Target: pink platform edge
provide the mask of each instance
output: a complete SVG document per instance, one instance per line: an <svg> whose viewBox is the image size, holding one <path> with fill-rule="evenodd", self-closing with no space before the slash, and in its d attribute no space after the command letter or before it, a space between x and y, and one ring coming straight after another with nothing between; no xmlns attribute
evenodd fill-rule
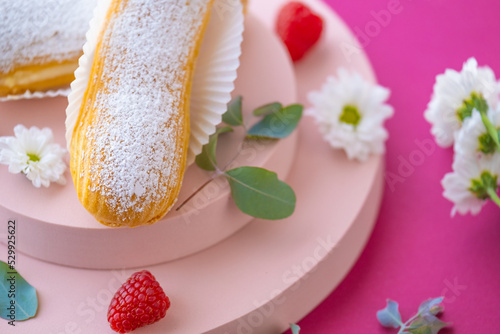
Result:
<svg viewBox="0 0 500 334"><path fill-rule="evenodd" d="M343 152L331 149L321 138L312 120L306 117L301 123L296 157L287 180L297 192L297 210L291 218L275 222L254 220L229 238L206 250L182 259L144 268L153 272L171 299L172 305L165 319L153 325L137 330L136 333L280 333L307 314L337 286L355 262L370 235L379 208L383 186L383 157L373 157L364 164L348 161ZM19 263L17 268L29 282L37 288L40 306L36 318L17 324L15 331L20 333L111 333L106 320L107 306L114 292L135 270L92 270L71 268L41 261L18 253ZM344 41L353 42L354 38L336 15L325 5L316 0L308 0L309 4L324 16L328 27L319 45L295 68L298 81L299 101L307 105L305 94L323 84L327 74L334 75L339 65L355 69L372 82L376 79L364 54L354 56L349 64L337 46ZM253 1L250 10L270 26L275 12L283 0ZM44 241L47 248L59 243L62 239L55 238ZM0 252L6 255L5 246L1 245ZM19 232L19 243L26 242Z"/></svg>

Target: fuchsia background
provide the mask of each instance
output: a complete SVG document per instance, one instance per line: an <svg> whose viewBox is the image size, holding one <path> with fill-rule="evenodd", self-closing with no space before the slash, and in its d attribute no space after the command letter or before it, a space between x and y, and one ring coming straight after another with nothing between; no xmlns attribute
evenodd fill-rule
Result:
<svg viewBox="0 0 500 334"><path fill-rule="evenodd" d="M448 68L460 69L463 62L473 55L481 65L489 65L500 78L500 3L492 0L464 1L442 0L381 0L362 1L326 0L354 32L375 20L371 13L386 9L394 1L399 2L402 7L401 13L392 16L391 20L364 48L382 85L390 88L392 92L390 102L395 108L395 116L386 124L391 136L387 143L386 172L401 176L391 189L387 183L379 217L372 236L360 259L345 280L322 304L299 323L304 334L339 333L397 333L379 326L375 316L377 310L385 307L386 297L399 301L403 321L413 315L422 301L430 297L445 296L443 321L453 322L452 328L439 333L500 333L500 210L490 202L478 216L450 217L451 203L442 197L441 178L451 170L452 151L435 146L423 153L415 141L428 141L432 138L429 131L430 125L423 119L423 113L429 100L436 75ZM411 160L418 165L408 169L400 167Z"/></svg>

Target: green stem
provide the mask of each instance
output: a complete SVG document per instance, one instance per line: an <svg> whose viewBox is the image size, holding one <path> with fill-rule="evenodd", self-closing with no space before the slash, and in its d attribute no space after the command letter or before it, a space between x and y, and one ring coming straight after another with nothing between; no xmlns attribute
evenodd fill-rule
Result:
<svg viewBox="0 0 500 334"><path fill-rule="evenodd" d="M494 189L490 187L489 186L486 190L491 200L500 207L500 198Z"/></svg>
<svg viewBox="0 0 500 334"><path fill-rule="evenodd" d="M481 118L486 128L488 133L492 138L496 146L498 152L500 152L500 141L498 135L497 129L495 127L491 122L487 116L486 111L480 111Z"/></svg>
<svg viewBox="0 0 500 334"><path fill-rule="evenodd" d="M399 334L405 333L405 332L408 328L409 325L416 319L420 316L420 313L418 313L412 317L404 323L402 324L400 329L398 333Z"/></svg>
<svg viewBox="0 0 500 334"><path fill-rule="evenodd" d="M408 332L405 332L407 328L406 325L403 324L397 334L401 334L406 333Z"/></svg>
<svg viewBox="0 0 500 334"><path fill-rule="evenodd" d="M226 175L227 176L225 173L227 169L234 160L238 157L242 150L245 139L244 141L240 144L237 152L233 157L222 169L217 166L212 160L209 156L209 160L212 165L215 169L214 174L204 183L198 188L186 199L176 208L176 212L182 209L193 197L201 191L211 182L216 178L222 175Z"/></svg>
<svg viewBox="0 0 500 334"><path fill-rule="evenodd" d="M210 183L215 179L220 176L224 174L223 172L218 169L216 169L216 170L209 179L198 188L187 198L176 208L176 212L177 211L181 210L184 206L186 204L197 194L201 191Z"/></svg>
<svg viewBox="0 0 500 334"><path fill-rule="evenodd" d="M225 164L221 170L222 173L226 172L227 168L233 163L240 154L242 151L244 143L244 139L240 144L236 153L231 159L230 161Z"/></svg>

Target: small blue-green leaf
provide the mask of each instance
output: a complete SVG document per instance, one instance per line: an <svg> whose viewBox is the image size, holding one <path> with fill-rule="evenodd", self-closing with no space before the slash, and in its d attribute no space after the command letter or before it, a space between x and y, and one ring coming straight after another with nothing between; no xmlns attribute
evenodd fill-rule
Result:
<svg viewBox="0 0 500 334"><path fill-rule="evenodd" d="M418 314L423 314L432 313L431 310L432 307L437 305L444 301L444 297L439 297L437 298L432 298L425 301L420 305L418 310Z"/></svg>
<svg viewBox="0 0 500 334"><path fill-rule="evenodd" d="M278 139L285 138L290 135L297 126L302 116L303 106L301 105L290 105L275 113L269 114L251 128L248 132L248 137L255 138L267 138Z"/></svg>
<svg viewBox="0 0 500 334"><path fill-rule="evenodd" d="M242 96L238 96L234 98L228 103L228 110L223 114L222 118L223 122L229 125L236 126L238 126L243 125L242 110Z"/></svg>
<svg viewBox="0 0 500 334"><path fill-rule="evenodd" d="M290 329L291 327L292 334L299 334L301 329L298 325L294 324L290 324Z"/></svg>
<svg viewBox="0 0 500 334"><path fill-rule="evenodd" d="M296 197L292 188L284 182L279 180L276 173L257 167L240 167L227 171L225 174L230 185L232 196L238 208L243 212L253 217L272 220L282 219L288 217L294 212L296 201Z"/></svg>
<svg viewBox="0 0 500 334"><path fill-rule="evenodd" d="M407 329L408 332L414 334L437 334L440 330L449 325L449 324L442 321L433 315L432 314L428 314L419 317L410 324Z"/></svg>
<svg viewBox="0 0 500 334"><path fill-rule="evenodd" d="M14 268L10 267L7 263L0 261L0 317L4 319L17 321L24 320L34 317L37 311L38 303L36 289L28 283L26 281Z"/></svg>
<svg viewBox="0 0 500 334"><path fill-rule="evenodd" d="M416 328L411 328L407 329L407 331L402 333L420 334L432 334L432 332L430 328L424 325Z"/></svg>
<svg viewBox="0 0 500 334"><path fill-rule="evenodd" d="M273 102L275 103L270 103L262 106L254 110L253 113L256 116L263 116L281 111L283 107L281 103L277 102Z"/></svg>
<svg viewBox="0 0 500 334"><path fill-rule="evenodd" d="M233 131L232 127L223 127L217 129L215 133L210 136L208 143L203 146L202 151L198 156L197 154L195 161L198 166L203 169L209 171L215 171L217 163L216 160L216 150L218 138L220 134Z"/></svg>
<svg viewBox="0 0 500 334"><path fill-rule="evenodd" d="M388 298L386 308L382 309L377 312L377 318L383 327L390 327L397 328L403 325L400 314L398 308L398 303L389 299Z"/></svg>

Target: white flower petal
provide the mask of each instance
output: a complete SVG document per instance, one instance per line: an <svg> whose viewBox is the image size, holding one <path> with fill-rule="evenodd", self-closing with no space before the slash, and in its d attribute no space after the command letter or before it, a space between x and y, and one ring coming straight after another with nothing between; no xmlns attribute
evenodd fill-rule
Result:
<svg viewBox="0 0 500 334"><path fill-rule="evenodd" d="M500 184L500 154L496 153L490 157L484 155L477 159L456 152L453 164L453 172L446 174L441 183L444 189L443 196L455 204L451 212L452 216L457 212L463 215L470 213L474 215L479 213L487 201L479 198L469 190L472 184L472 180L476 179L480 179L481 174L486 171L493 175L499 176L496 181Z"/></svg>
<svg viewBox="0 0 500 334"><path fill-rule="evenodd" d="M320 92L312 92L307 96L312 105L310 109L306 110L306 114L313 117L319 125L319 129L324 138L332 147L344 149L349 159L356 159L363 162L372 154L382 154L385 150L385 144L388 134L383 125L384 121L393 115L393 108L385 103L390 94L390 90L380 86L375 86L364 80L359 73L351 73L341 67L338 71L337 77L328 77ZM347 104L356 107L361 117L360 122L355 126L339 121L343 111Z"/></svg>
<svg viewBox="0 0 500 334"><path fill-rule="evenodd" d="M67 167L63 160L64 155L66 151L60 145L53 143L53 135L51 130L47 128L41 129L34 127L28 129L21 125L17 125L14 129L15 137L0 137L0 164L8 165L9 172L17 174L23 172L36 188L43 186L48 187L50 182L65 183L64 173ZM38 161L31 161L28 154L36 155L39 159Z"/></svg>
<svg viewBox="0 0 500 334"><path fill-rule="evenodd" d="M458 133L454 147L454 151L464 156L475 157L477 160L486 154L479 150L479 138L487 133L486 127L485 127L480 114L477 110L474 109L471 117L466 119L463 123L462 129ZM500 125L500 105L495 109L488 109L488 117L493 125L498 128Z"/></svg>
<svg viewBox="0 0 500 334"><path fill-rule="evenodd" d="M449 147L453 145L456 136L462 125L457 115L457 109L461 107L464 100L469 99L472 92L481 93L488 103L491 108L496 108L500 91L500 86L496 80L494 73L489 67L478 67L477 61L472 57L464 64L461 73L447 68L444 74L437 75L436 81L431 99L424 114L425 119L432 125L431 132L435 138L438 145L442 147Z"/></svg>

